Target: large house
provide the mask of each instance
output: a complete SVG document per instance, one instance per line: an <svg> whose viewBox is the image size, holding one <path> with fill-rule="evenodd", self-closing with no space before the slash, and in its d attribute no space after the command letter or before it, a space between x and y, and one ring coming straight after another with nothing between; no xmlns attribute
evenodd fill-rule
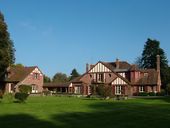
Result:
<svg viewBox="0 0 170 128"><path fill-rule="evenodd" d="M1 84L1 89L5 91L7 93L11 93L16 92L18 91L18 87L21 85L30 85L32 88L32 92L30 93L39 93L43 91L43 74L37 66L29 67L16 66L12 66L7 69L7 73L6 78L2 85Z"/></svg>
<svg viewBox="0 0 170 128"><path fill-rule="evenodd" d="M160 68L160 57L158 54L157 59L157 69L139 69L137 65L132 65L125 61L119 61L118 59L114 62L104 62L100 61L94 65L86 65L86 72L81 76L75 79L74 80L64 84L53 84L55 83L44 84L44 89L47 89L52 91L56 91L75 94L88 95L92 93L92 87L96 87L100 85L104 86L108 85L111 87L111 91L112 95L137 95L138 93L145 92L160 92L161 87Z"/></svg>

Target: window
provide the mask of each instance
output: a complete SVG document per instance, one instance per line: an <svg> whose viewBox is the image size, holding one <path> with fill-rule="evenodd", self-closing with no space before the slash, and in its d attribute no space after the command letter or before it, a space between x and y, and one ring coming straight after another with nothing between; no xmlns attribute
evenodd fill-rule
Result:
<svg viewBox="0 0 170 128"><path fill-rule="evenodd" d="M80 94L81 92L81 88L79 86L74 88L75 92L74 90L75 94Z"/></svg>
<svg viewBox="0 0 170 128"><path fill-rule="evenodd" d="M109 77L111 77L111 74L109 74Z"/></svg>
<svg viewBox="0 0 170 128"><path fill-rule="evenodd" d="M98 80L99 82L103 82L104 80L104 75L102 74L98 74Z"/></svg>
<svg viewBox="0 0 170 128"><path fill-rule="evenodd" d="M121 95L122 87L118 85L116 86L115 87L115 95Z"/></svg>
<svg viewBox="0 0 170 128"><path fill-rule="evenodd" d="M34 73L33 76L34 79L38 79L39 78L39 74L38 73Z"/></svg>
<svg viewBox="0 0 170 128"><path fill-rule="evenodd" d="M139 86L139 92L144 92L144 86Z"/></svg>
<svg viewBox="0 0 170 128"><path fill-rule="evenodd" d="M90 78L92 78L92 75L90 73Z"/></svg>
<svg viewBox="0 0 170 128"><path fill-rule="evenodd" d="M38 91L37 90L37 86L36 85L32 85L32 93L37 93Z"/></svg>

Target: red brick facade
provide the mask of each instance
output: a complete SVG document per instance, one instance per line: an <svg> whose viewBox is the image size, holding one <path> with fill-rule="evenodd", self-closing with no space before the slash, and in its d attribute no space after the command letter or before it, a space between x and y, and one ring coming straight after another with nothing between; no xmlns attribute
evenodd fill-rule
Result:
<svg viewBox="0 0 170 128"><path fill-rule="evenodd" d="M16 92L18 91L18 87L21 85L28 85L32 87L32 92L30 93L39 93L43 91L43 75L41 71L40 71L38 67L11 67L10 69L9 67L8 74L8 78L6 79L5 92L11 93L12 92Z"/></svg>

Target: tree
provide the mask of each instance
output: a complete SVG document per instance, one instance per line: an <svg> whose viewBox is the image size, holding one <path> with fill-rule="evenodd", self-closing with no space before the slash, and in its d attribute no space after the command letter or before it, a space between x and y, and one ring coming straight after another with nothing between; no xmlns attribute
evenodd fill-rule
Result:
<svg viewBox="0 0 170 128"><path fill-rule="evenodd" d="M102 85L99 85L96 87L96 91L98 95L102 96L104 98L110 97L111 95L111 86L107 84L100 84Z"/></svg>
<svg viewBox="0 0 170 128"><path fill-rule="evenodd" d="M74 68L71 73L70 76L71 74L70 79L71 80L73 80L75 78L80 76L80 75L75 68Z"/></svg>
<svg viewBox="0 0 170 128"><path fill-rule="evenodd" d="M67 75L63 73L56 73L53 78L52 81L56 83L64 83L68 81Z"/></svg>
<svg viewBox="0 0 170 128"><path fill-rule="evenodd" d="M156 64L157 60L156 56L159 55L160 55L160 64L161 76L163 88L165 88L166 84L170 82L168 82L169 80L169 76L168 61L164 51L161 47L160 49L160 42L156 40L154 40L148 39L145 44L144 47L141 57L141 58L139 57L137 61L140 65L143 68L147 68L147 69L151 68L155 68L156 70L157 66Z"/></svg>
<svg viewBox="0 0 170 128"><path fill-rule="evenodd" d="M51 81L50 77L49 77L45 75L44 76L44 83L50 83Z"/></svg>
<svg viewBox="0 0 170 128"><path fill-rule="evenodd" d="M15 51L14 46L7 29L7 24L5 22L3 14L0 11L0 78L2 81L5 77L5 74L7 67L14 63L15 61L14 53Z"/></svg>
<svg viewBox="0 0 170 128"><path fill-rule="evenodd" d="M166 90L168 94L169 96L170 94L170 84L167 84Z"/></svg>

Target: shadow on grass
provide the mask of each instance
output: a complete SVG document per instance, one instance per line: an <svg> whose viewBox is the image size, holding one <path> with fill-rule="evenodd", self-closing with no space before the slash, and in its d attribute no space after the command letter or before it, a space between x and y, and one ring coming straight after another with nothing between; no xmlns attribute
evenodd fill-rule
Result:
<svg viewBox="0 0 170 128"><path fill-rule="evenodd" d="M25 114L18 114L16 115L10 115L0 116L0 127L3 128L53 128L56 126L51 123L46 121L44 121L40 120L35 118L35 117Z"/></svg>
<svg viewBox="0 0 170 128"><path fill-rule="evenodd" d="M170 103L170 96L152 96L154 97L150 96L148 97L141 97L138 99L143 99L147 101L162 101L168 103Z"/></svg>
<svg viewBox="0 0 170 128"><path fill-rule="evenodd" d="M55 115L51 118L54 122L59 121L59 122L64 125L60 125L60 128L113 128L129 128L133 127L134 128L144 128L152 127L156 128L165 127L170 127L170 106L155 106L130 103L123 102L118 104L118 103L107 103L102 102L104 103L97 103L89 106L89 107L94 109L94 111L89 113L85 112L67 113L59 115Z"/></svg>

